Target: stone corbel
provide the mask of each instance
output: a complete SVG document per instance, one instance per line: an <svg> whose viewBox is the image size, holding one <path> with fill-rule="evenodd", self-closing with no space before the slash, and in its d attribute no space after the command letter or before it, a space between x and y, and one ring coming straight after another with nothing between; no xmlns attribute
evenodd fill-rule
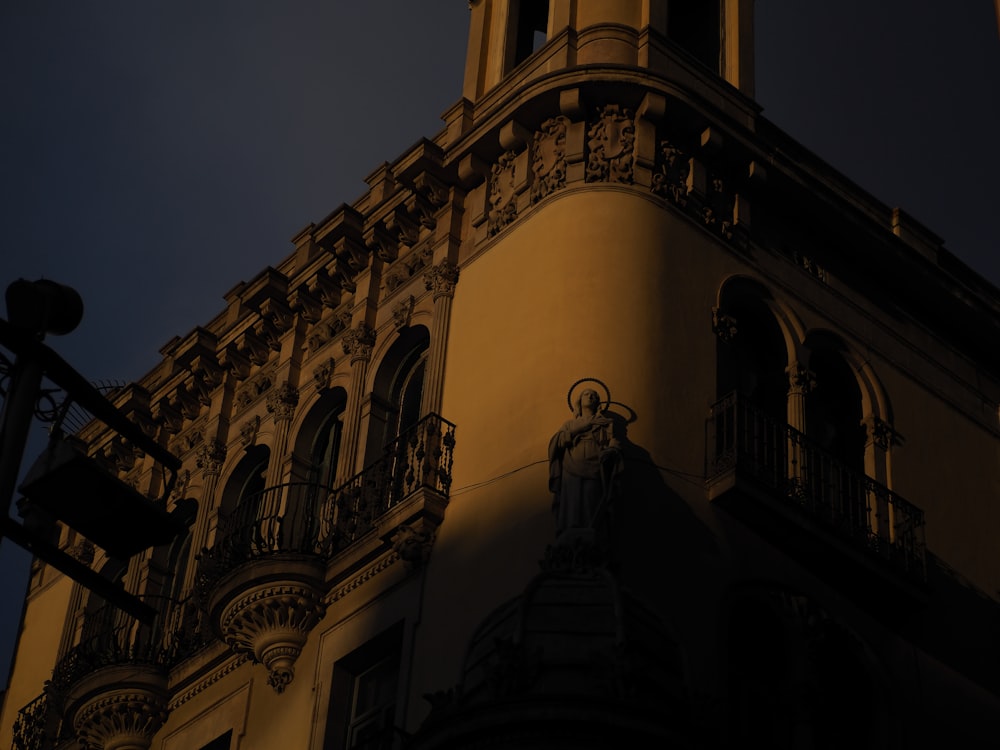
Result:
<svg viewBox="0 0 1000 750"><path fill-rule="evenodd" d="M447 204L450 192L449 188L444 182L428 172L421 172L415 176L413 182L416 189L427 201L435 211L443 207Z"/></svg>
<svg viewBox="0 0 1000 750"><path fill-rule="evenodd" d="M411 217L405 205L397 207L393 213L386 217L385 222L386 229L397 237L398 243L408 248L412 247L419 241L420 229L420 224Z"/></svg>
<svg viewBox="0 0 1000 750"><path fill-rule="evenodd" d="M307 287L310 293L319 300L322 305L329 308L335 308L341 303L342 288L338 282L330 277L325 268L319 270L316 274L309 278L307 282Z"/></svg>
<svg viewBox="0 0 1000 750"><path fill-rule="evenodd" d="M170 405L187 419L192 420L197 419L201 412L202 405L198 398L188 390L185 383L175 388L169 397Z"/></svg>
<svg viewBox="0 0 1000 750"><path fill-rule="evenodd" d="M436 221L435 214L437 209L425 195L419 192L412 192L404 201L405 208L409 217L421 227L428 230L434 230L436 226Z"/></svg>
<svg viewBox="0 0 1000 750"><path fill-rule="evenodd" d="M304 286L302 286L289 293L288 301L290 310L299 316L309 324L313 324L320 320L322 316L323 307L321 301Z"/></svg>
<svg viewBox="0 0 1000 750"><path fill-rule="evenodd" d="M395 260L398 256L398 237L388 230L382 221L377 221L364 232L364 240L366 247L382 261L387 264Z"/></svg>
<svg viewBox="0 0 1000 750"><path fill-rule="evenodd" d="M260 340L266 344L268 348L278 353L281 348L281 332L269 319L263 318L259 318L253 325L253 331Z"/></svg>
<svg viewBox="0 0 1000 750"><path fill-rule="evenodd" d="M244 380L249 377L251 366L251 361L239 351L238 345L230 345L218 353L218 359L219 365L231 374L236 380Z"/></svg>
<svg viewBox="0 0 1000 750"><path fill-rule="evenodd" d="M259 311L261 316L270 321L270 322L279 333L283 333L291 328L294 323L294 315L287 305L279 299L275 298L268 298L261 301Z"/></svg>
<svg viewBox="0 0 1000 750"><path fill-rule="evenodd" d="M180 432L183 426L184 418L180 411L173 405L170 402L168 398L164 397L159 401L154 404L151 411L153 420L158 424L169 434L174 435Z"/></svg>
<svg viewBox="0 0 1000 750"><path fill-rule="evenodd" d="M271 348L267 341L263 339L256 329L251 329L245 331L236 338L236 347L238 352L248 358L251 363L258 366L264 365L270 357Z"/></svg>

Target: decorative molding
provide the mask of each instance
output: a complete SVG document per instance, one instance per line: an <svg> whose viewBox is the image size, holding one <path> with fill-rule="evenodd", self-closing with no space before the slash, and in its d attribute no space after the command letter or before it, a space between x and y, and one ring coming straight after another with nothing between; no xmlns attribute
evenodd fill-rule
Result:
<svg viewBox="0 0 1000 750"><path fill-rule="evenodd" d="M380 573L388 569L391 565L400 560L399 554L395 550L379 559L367 569L326 597L324 601L329 606L343 598Z"/></svg>
<svg viewBox="0 0 1000 750"><path fill-rule="evenodd" d="M287 381L284 381L269 391L266 398L266 410L271 414L274 421L285 420L291 420L299 400L299 389Z"/></svg>
<svg viewBox="0 0 1000 750"><path fill-rule="evenodd" d="M631 184L634 178L634 163L635 125L633 111L615 104L611 104L598 111L598 118L591 126L588 132L588 144L589 153L585 176L586 182L609 182Z"/></svg>
<svg viewBox="0 0 1000 750"><path fill-rule="evenodd" d="M539 131L535 132L532 143L532 166L533 180L530 192L531 203L535 203L555 191L565 187L567 171L566 154L566 135L569 122L568 118L560 116L545 121L541 125Z"/></svg>
<svg viewBox="0 0 1000 750"><path fill-rule="evenodd" d="M75 544L65 549L66 553L84 565L91 565L95 556L95 547L93 543L88 540L80 537Z"/></svg>
<svg viewBox="0 0 1000 750"><path fill-rule="evenodd" d="M458 266L446 260L437 265L427 269L424 275L426 289L433 291L432 296L435 300L442 296L453 297L459 274Z"/></svg>
<svg viewBox="0 0 1000 750"><path fill-rule="evenodd" d="M230 658L219 668L182 693L177 695L169 705L171 711L187 702L250 660L250 654L241 653Z"/></svg>
<svg viewBox="0 0 1000 750"><path fill-rule="evenodd" d="M488 213L487 221L488 234L492 237L516 219L517 215L515 162L517 155L512 151L507 151L501 155L491 169L489 196L490 209Z"/></svg>
<svg viewBox="0 0 1000 750"><path fill-rule="evenodd" d="M357 327L347 330L344 334L342 344L344 353L350 357L351 364L362 360L366 362L370 360L375 340L375 331L366 323L360 323Z"/></svg>

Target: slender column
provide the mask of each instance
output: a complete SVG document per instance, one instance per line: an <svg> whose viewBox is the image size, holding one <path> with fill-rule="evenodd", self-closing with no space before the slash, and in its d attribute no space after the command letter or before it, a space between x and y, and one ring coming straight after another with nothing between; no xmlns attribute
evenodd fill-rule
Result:
<svg viewBox="0 0 1000 750"><path fill-rule="evenodd" d="M272 487L281 484L283 460L287 450L288 435L290 422L299 399L298 389L287 381L276 386L268 393L266 405L267 410L272 416L275 427L275 432L271 456L268 466L265 486Z"/></svg>
<svg viewBox="0 0 1000 750"><path fill-rule="evenodd" d="M458 266L446 260L427 270L424 277L426 288L433 291L433 316L421 408L421 414L440 413L444 382L445 360L450 324L451 307L459 272Z"/></svg>
<svg viewBox="0 0 1000 750"><path fill-rule="evenodd" d="M345 409L342 439L335 484L339 486L354 475L357 462L362 401L367 377L367 370L375 340L375 333L365 322L345 332L343 339L343 350L350 358L352 370L352 386L349 390Z"/></svg>
<svg viewBox="0 0 1000 750"><path fill-rule="evenodd" d="M198 552L207 547L209 543L208 535L212 511L215 506L216 493L221 472L227 453L226 445L217 440L209 440L199 446L196 458L197 467L203 471L201 502L192 532L192 549ZM197 565L188 565L185 571L182 592L186 593L192 589L197 572Z"/></svg>
<svg viewBox="0 0 1000 750"><path fill-rule="evenodd" d="M789 379L789 388L787 400L787 414L788 424L800 433L806 433L806 396L814 385L813 373L795 360L785 369ZM789 480L801 482L804 478L803 453L801 444L796 440L790 437L788 443L788 468Z"/></svg>

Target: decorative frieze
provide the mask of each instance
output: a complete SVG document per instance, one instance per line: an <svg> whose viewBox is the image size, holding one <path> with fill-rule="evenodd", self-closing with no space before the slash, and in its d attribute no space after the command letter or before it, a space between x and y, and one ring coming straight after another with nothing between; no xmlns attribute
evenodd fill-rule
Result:
<svg viewBox="0 0 1000 750"><path fill-rule="evenodd" d="M793 251L793 258L796 264L809 275L823 283L828 283L828 275L826 269L815 262L812 258L797 251Z"/></svg>
<svg viewBox="0 0 1000 750"><path fill-rule="evenodd" d="M588 145L589 153L585 176L586 182L607 182L631 184L634 178L634 157L635 129L634 114L630 109L614 104L610 104L599 110L597 119L588 130Z"/></svg>
<svg viewBox="0 0 1000 750"><path fill-rule="evenodd" d="M569 120L565 117L559 116L545 121L534 135L532 142L532 167L533 179L530 191L530 199L533 204L566 185L567 166L566 159L566 137Z"/></svg>

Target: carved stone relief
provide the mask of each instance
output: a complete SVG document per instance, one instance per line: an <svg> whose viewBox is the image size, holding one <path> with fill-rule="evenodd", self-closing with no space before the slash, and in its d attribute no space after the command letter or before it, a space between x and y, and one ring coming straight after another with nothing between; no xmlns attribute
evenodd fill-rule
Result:
<svg viewBox="0 0 1000 750"><path fill-rule="evenodd" d="M268 368L260 371L249 379L237 390L234 400L236 410L241 410L245 408L255 401L264 394L272 387L275 377L273 368Z"/></svg>
<svg viewBox="0 0 1000 750"><path fill-rule="evenodd" d="M515 188L516 182L515 166L516 154L512 151L506 151L492 167L491 172L489 197L490 207L487 218L488 232L490 236L494 235L512 222L517 217L516 192Z"/></svg>
<svg viewBox="0 0 1000 750"><path fill-rule="evenodd" d="M712 307L712 330L718 337L727 343L732 342L736 337L738 330L736 319L724 313L717 307Z"/></svg>
<svg viewBox="0 0 1000 750"><path fill-rule="evenodd" d="M708 189L702 211L702 216L705 224L715 230L727 239L731 239L732 235L735 201L735 197L728 189L723 179L716 176L709 181Z"/></svg>
<svg viewBox="0 0 1000 750"><path fill-rule="evenodd" d="M415 302L413 295L409 295L398 302L393 306L392 311L394 326L398 331L409 326Z"/></svg>
<svg viewBox="0 0 1000 750"><path fill-rule="evenodd" d="M690 158L668 140L661 141L655 169L652 179L652 191L656 194L666 198L680 206L686 206L688 189L687 182L690 172Z"/></svg>
<svg viewBox="0 0 1000 750"><path fill-rule="evenodd" d="M259 415L254 415L241 426L239 430L241 444L245 449L255 444L261 421Z"/></svg>
<svg viewBox="0 0 1000 750"><path fill-rule="evenodd" d="M532 164L533 180L530 193L531 202L535 203L556 190L565 187L567 167L566 162L566 133L569 122L567 118L561 116L544 121L534 136L532 146Z"/></svg>
<svg viewBox="0 0 1000 750"><path fill-rule="evenodd" d="M335 368L335 360L331 357L313 369L313 377L318 389L323 390L328 388Z"/></svg>
<svg viewBox="0 0 1000 750"><path fill-rule="evenodd" d="M618 105L608 105L599 111L598 118L588 130L588 144L589 154L585 177L587 182L610 182L632 184L633 178L635 128L633 111Z"/></svg>

